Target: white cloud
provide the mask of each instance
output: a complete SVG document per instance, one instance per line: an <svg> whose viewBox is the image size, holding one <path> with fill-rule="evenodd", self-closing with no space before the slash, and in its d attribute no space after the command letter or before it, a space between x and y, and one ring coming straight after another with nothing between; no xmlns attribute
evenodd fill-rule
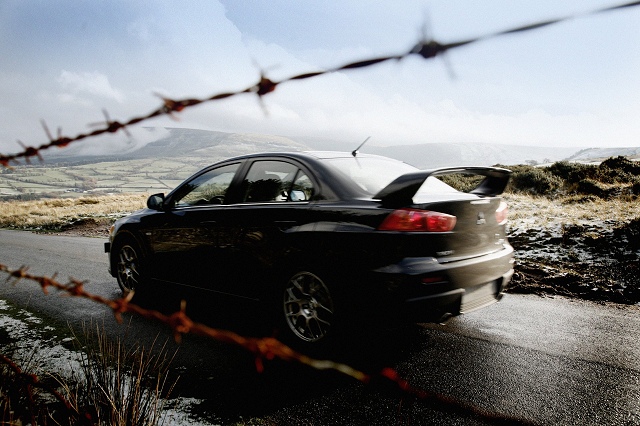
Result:
<svg viewBox="0 0 640 426"><path fill-rule="evenodd" d="M57 97L58 102L62 104L74 104L83 107L92 107L93 103L87 99L79 97L73 94L69 93L59 93Z"/></svg>
<svg viewBox="0 0 640 426"><path fill-rule="evenodd" d="M415 41L424 19L422 7L413 2L364 8L354 1L339 9L326 3L292 8L289 3L258 0L247 3L206 1L179 6L164 0L152 8L136 3L124 3L109 16L78 14L78 25L69 25L69 15L57 6L50 8L46 27L33 26L43 9L24 2L5 43L0 43L0 56L13 59L0 63L0 152L16 150L16 138L30 145L47 142L38 121L46 120L51 129L61 128L67 137L86 131L90 123L104 123L104 109L112 120L123 122L154 110L161 104L155 92L173 99L206 98L214 94L242 90L258 81L261 72L274 81L344 63L404 51ZM414 57L370 67L285 83L262 99L268 113L264 113L254 93L190 108L171 117L158 117L142 126L179 126L223 131L323 137L348 141L361 140L371 135L373 144L480 141L497 143L568 146L638 145L639 141L637 58L630 54L638 40L632 31L640 9L579 20L528 34L491 40L449 52L447 59L457 78L451 79L442 61L427 61ZM558 16L580 9L594 8L603 0L588 0L580 6L544 0L540 9L524 2L516 8L504 0L479 4L472 20L457 12L469 9L468 2L436 0L429 9L434 21L433 33L440 41L451 41L504 28L528 20ZM69 0L67 11L78 7ZM89 10L100 4L87 3Z"/></svg>
<svg viewBox="0 0 640 426"><path fill-rule="evenodd" d="M112 87L106 75L96 72L90 72L76 73L63 70L59 76L58 81L64 90L69 92L70 97L62 98L68 100L88 95L114 100L120 103L124 103L125 97L119 90Z"/></svg>

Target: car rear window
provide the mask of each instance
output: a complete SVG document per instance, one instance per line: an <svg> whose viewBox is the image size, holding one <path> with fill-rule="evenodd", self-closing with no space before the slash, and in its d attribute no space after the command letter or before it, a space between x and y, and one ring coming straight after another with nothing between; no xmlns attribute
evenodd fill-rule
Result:
<svg viewBox="0 0 640 426"><path fill-rule="evenodd" d="M332 158L323 160L332 167L350 179L363 190L370 195L374 195L384 188L399 176L420 170L410 165L396 160L386 158L370 157L343 157L341 158ZM434 177L429 177L417 194L423 195L427 193L457 192L455 189Z"/></svg>
<svg viewBox="0 0 640 426"><path fill-rule="evenodd" d="M417 169L405 163L394 160L384 158L362 157L344 157L342 158L333 158L324 160L332 167L352 181L367 193L374 195L398 177L404 174L416 171Z"/></svg>

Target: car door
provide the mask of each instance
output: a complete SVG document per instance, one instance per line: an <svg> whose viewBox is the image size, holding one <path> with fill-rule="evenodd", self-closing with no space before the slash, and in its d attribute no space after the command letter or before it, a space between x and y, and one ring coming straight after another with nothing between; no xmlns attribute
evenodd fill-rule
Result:
<svg viewBox="0 0 640 426"><path fill-rule="evenodd" d="M253 161L248 167L248 171L242 181L237 202L228 206L229 222L225 223L231 244L228 248L228 265L231 273L228 292L242 296L259 299L265 292L265 287L273 281L273 277L285 272L291 259L295 257L304 237L312 229L311 204L317 189L310 173L292 160L272 159L265 158Z"/></svg>
<svg viewBox="0 0 640 426"><path fill-rule="evenodd" d="M145 226L148 239L154 260L154 279L188 287L205 288L214 291L224 291L225 283L226 247L229 243L226 227L220 225L227 222L229 214L227 202L230 188L241 166L240 161L206 170L187 181L175 190L166 201L167 209L159 215L153 215L153 223Z"/></svg>

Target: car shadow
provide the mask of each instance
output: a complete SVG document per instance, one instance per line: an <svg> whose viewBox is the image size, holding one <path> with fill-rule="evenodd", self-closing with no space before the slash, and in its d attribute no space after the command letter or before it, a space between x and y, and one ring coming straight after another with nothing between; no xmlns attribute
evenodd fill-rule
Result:
<svg viewBox="0 0 640 426"><path fill-rule="evenodd" d="M365 386L354 378L332 369L318 370L301 363L284 361L279 359L256 359L256 355L244 348L224 343L202 336L184 335L181 342L177 347L177 354L172 365L170 380L178 379L170 396L192 399L189 411L194 417L224 424L237 422L252 417L261 417L312 399L330 395L342 389L352 386ZM368 386L375 391L382 370L388 367L392 368L411 354L418 339L419 327L414 324L401 327L360 327L337 336L327 347L304 354L317 359L328 359L336 363L341 363L372 376L374 380ZM214 328L228 330L250 337L273 337L274 332L264 320L260 309L250 305L224 302L212 305L209 301L206 306L195 302L187 306L187 315L192 319ZM142 306L166 313L175 312L177 306L175 302L160 301L147 299Z"/></svg>

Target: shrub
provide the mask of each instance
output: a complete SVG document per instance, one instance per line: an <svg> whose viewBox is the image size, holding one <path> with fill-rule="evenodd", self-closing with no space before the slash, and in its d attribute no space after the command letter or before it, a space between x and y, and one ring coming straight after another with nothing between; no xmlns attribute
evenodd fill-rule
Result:
<svg viewBox="0 0 640 426"><path fill-rule="evenodd" d="M545 169L550 173L565 181L566 183L571 184L576 183L580 181L594 176L597 172L597 166L578 163L573 163L566 161L561 161L553 164Z"/></svg>
<svg viewBox="0 0 640 426"><path fill-rule="evenodd" d="M557 191L561 188L563 183L562 180L540 168L530 167L524 170L515 171L511 178L511 182L508 189L512 192L516 193L520 192L538 195L549 195Z"/></svg>
<svg viewBox="0 0 640 426"><path fill-rule="evenodd" d="M598 168L599 172L599 179L603 182L614 184L615 183L620 183L627 184L632 183L637 179L640 174L640 165L621 156L610 158L602 162Z"/></svg>
<svg viewBox="0 0 640 426"><path fill-rule="evenodd" d="M441 180L456 189L463 192L468 192L476 188L483 178L483 176L472 175L456 174L451 174L438 177Z"/></svg>
<svg viewBox="0 0 640 426"><path fill-rule="evenodd" d="M600 164L600 168L607 168L613 170L619 170L627 174L636 176L640 175L640 164L636 162L630 160L622 156L612 157L607 159Z"/></svg>
<svg viewBox="0 0 640 426"><path fill-rule="evenodd" d="M582 194L594 195L603 199L606 195L606 190L601 186L599 182L591 179L583 179L577 183L577 191Z"/></svg>

